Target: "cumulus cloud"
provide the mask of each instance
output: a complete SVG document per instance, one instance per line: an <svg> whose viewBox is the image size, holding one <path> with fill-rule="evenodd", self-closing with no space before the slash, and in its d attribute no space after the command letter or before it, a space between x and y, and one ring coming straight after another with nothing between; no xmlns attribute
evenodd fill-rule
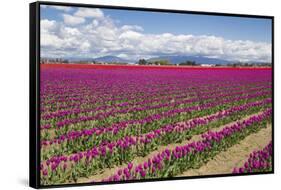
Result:
<svg viewBox="0 0 281 190"><path fill-rule="evenodd" d="M136 60L140 58L147 58L160 55L200 55L209 57L220 58L228 60L245 61L271 61L271 43L256 42L245 40L229 40L218 36L208 35L175 34L169 33L151 34L145 33L145 29L137 25L122 25L118 24L99 9L80 8L72 14L62 14L63 18L63 22L59 22L54 20L41 19L41 40L42 56L48 56L52 57L59 56L64 57L71 56L94 57L109 55L115 55L123 58Z"/></svg>
<svg viewBox="0 0 281 190"><path fill-rule="evenodd" d="M44 19L40 21L41 23L40 22L41 27L41 30L43 33L54 30L56 27L56 22L57 21Z"/></svg>
<svg viewBox="0 0 281 190"><path fill-rule="evenodd" d="M85 19L81 17L69 15L70 14L63 14L63 18L65 23L69 25L77 25L85 22Z"/></svg>
<svg viewBox="0 0 281 190"><path fill-rule="evenodd" d="M101 18L105 15L103 13L100 9L88 8L79 8L75 14L73 15L81 17L94 18Z"/></svg>
<svg viewBox="0 0 281 190"><path fill-rule="evenodd" d="M141 26L135 25L123 25L121 28L121 30L128 31L128 30L143 31L143 28Z"/></svg>

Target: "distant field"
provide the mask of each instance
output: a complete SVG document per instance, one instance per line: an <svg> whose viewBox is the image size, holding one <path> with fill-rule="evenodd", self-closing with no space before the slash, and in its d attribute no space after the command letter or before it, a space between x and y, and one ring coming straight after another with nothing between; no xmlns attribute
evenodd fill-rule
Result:
<svg viewBox="0 0 281 190"><path fill-rule="evenodd" d="M129 180L187 176L217 174L244 173L265 171L271 171L271 159L272 80L272 68L252 68L160 66L106 65L41 64L40 68L41 152L41 183L47 185L54 184Z"/></svg>

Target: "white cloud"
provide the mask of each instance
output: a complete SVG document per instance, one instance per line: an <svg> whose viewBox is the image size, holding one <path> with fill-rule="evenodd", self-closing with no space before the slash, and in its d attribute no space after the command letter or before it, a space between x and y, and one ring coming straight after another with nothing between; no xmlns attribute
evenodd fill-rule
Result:
<svg viewBox="0 0 281 190"><path fill-rule="evenodd" d="M141 33L129 30L130 31L126 31L120 34L119 38L122 39L132 40L136 40L140 39L143 35Z"/></svg>
<svg viewBox="0 0 281 190"><path fill-rule="evenodd" d="M47 34L42 35L45 37L43 38L42 38L40 42L42 46L58 48L62 47L62 46L64 43L64 41L56 36L57 35Z"/></svg>
<svg viewBox="0 0 281 190"><path fill-rule="evenodd" d="M143 31L143 28L141 26L135 25L123 25L121 28L121 30L127 31L130 30L139 31Z"/></svg>
<svg viewBox="0 0 281 190"><path fill-rule="evenodd" d="M75 14L73 15L77 16L87 18L85 17L90 18L101 18L105 15L103 13L100 9L88 8L79 8Z"/></svg>
<svg viewBox="0 0 281 190"><path fill-rule="evenodd" d="M201 55L211 57L221 58L229 60L248 61L271 61L271 43L256 42L244 40L229 40L218 36L206 35L202 35L178 34L167 33L153 34L145 33L145 29L136 25L123 25L117 24L111 18L107 16L99 9L87 9L83 8L76 11L73 15L69 14L63 14L64 22L58 22L50 20L41 20L41 42L43 48L42 55L49 56L76 56L83 55L87 57L95 57L107 55L115 55L124 58L133 59L146 58L161 55Z"/></svg>
<svg viewBox="0 0 281 190"><path fill-rule="evenodd" d="M83 41L85 42L81 43L80 48L83 52L86 51L88 51L91 46L89 42L87 41Z"/></svg>
<svg viewBox="0 0 281 190"><path fill-rule="evenodd" d="M128 55L123 53L121 53L117 55L118 57L126 59L128 58Z"/></svg>
<svg viewBox="0 0 281 190"><path fill-rule="evenodd" d="M44 19L40 21L41 31L46 32L50 31L55 29L57 24L56 23L56 22L57 21Z"/></svg>
<svg viewBox="0 0 281 190"><path fill-rule="evenodd" d="M98 21L94 19L92 23L94 27L96 27L100 24L99 23Z"/></svg>
<svg viewBox="0 0 281 190"><path fill-rule="evenodd" d="M65 23L69 25L77 25L85 22L85 19L81 17L74 16L67 14L63 14L63 18Z"/></svg>
<svg viewBox="0 0 281 190"><path fill-rule="evenodd" d="M64 35L79 36L81 35L81 33L77 28L67 27L62 28L64 29Z"/></svg>

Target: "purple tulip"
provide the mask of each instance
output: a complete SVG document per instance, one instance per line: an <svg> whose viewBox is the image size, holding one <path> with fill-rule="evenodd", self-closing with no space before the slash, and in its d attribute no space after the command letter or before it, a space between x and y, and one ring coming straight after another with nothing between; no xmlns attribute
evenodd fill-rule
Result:
<svg viewBox="0 0 281 190"><path fill-rule="evenodd" d="M146 176L146 172L143 170L141 170L140 173L142 178L144 178Z"/></svg>
<svg viewBox="0 0 281 190"><path fill-rule="evenodd" d="M43 171L43 175L46 176L48 175L48 170L46 169L44 170Z"/></svg>
<svg viewBox="0 0 281 190"><path fill-rule="evenodd" d="M127 164L129 165L127 166L130 171L133 167L133 164L131 162Z"/></svg>

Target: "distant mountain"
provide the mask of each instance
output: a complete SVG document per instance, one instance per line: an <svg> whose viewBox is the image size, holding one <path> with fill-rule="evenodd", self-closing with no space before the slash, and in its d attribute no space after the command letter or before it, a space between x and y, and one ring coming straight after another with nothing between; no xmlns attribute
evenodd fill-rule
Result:
<svg viewBox="0 0 281 190"><path fill-rule="evenodd" d="M62 59L65 59L69 61L70 62L81 62L86 61L84 62L93 61L93 58L85 57L65 57Z"/></svg>
<svg viewBox="0 0 281 190"><path fill-rule="evenodd" d="M97 62L101 62L112 63L130 63L131 61L121 58L117 56L105 56L101 57L95 58L93 60Z"/></svg>
<svg viewBox="0 0 281 190"><path fill-rule="evenodd" d="M96 62L113 63L131 63L132 61L121 58L117 56L105 56L101 57L94 58L86 57L66 57L62 59L65 59L71 62L79 62L83 61L88 62L96 61Z"/></svg>
<svg viewBox="0 0 281 190"><path fill-rule="evenodd" d="M156 57L148 59L148 61L166 60L173 64L177 64L188 61L194 61L199 64L225 64L234 63L232 62L227 60L215 58L210 58L202 56L158 56L160 57Z"/></svg>

